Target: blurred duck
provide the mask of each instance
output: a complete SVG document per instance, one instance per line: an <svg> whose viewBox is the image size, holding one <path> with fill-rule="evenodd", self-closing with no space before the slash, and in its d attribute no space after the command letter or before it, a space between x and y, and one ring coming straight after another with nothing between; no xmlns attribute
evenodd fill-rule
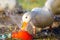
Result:
<svg viewBox="0 0 60 40"><path fill-rule="evenodd" d="M23 13L23 8L22 7L17 0L0 0L0 12L5 12L6 16L9 16L16 13Z"/></svg>
<svg viewBox="0 0 60 40"><path fill-rule="evenodd" d="M60 14L60 0L47 0L44 6L51 10L53 13L53 14L57 15Z"/></svg>
<svg viewBox="0 0 60 40"><path fill-rule="evenodd" d="M35 34L35 30L36 28L34 27L41 28L45 28L47 26L51 25L53 23L54 17L52 13L48 8L44 7L41 8L37 7L38 8L33 8L31 12L29 12L25 13L22 17L22 28L20 29L24 30L25 30L25 29L29 22L32 26L34 31Z"/></svg>

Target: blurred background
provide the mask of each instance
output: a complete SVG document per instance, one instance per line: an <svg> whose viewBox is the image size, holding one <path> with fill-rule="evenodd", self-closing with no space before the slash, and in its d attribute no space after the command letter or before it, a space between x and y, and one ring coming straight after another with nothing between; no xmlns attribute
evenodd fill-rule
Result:
<svg viewBox="0 0 60 40"><path fill-rule="evenodd" d="M44 4L46 0L19 0L17 1L21 4L19 5L22 5L23 8L29 10L30 10L35 7L42 7Z"/></svg>
<svg viewBox="0 0 60 40"><path fill-rule="evenodd" d="M1 34L0 37L1 38L1 35L6 35L6 36L12 32L17 31L19 30L19 27L17 26L17 23L18 25L21 26L19 25L21 21L22 16L24 13L22 13L22 15L21 15L21 13L18 12L17 15L13 15L15 17L13 18L16 21L16 24L11 20L11 18L5 16L0 18L0 34ZM22 6L23 10L27 10L30 11L32 8L35 8L35 7L43 7L46 1L46 0L17 0L19 2L19 5L21 5ZM50 36L51 35L50 32L51 30L48 29L48 30L42 30L41 34L40 32L37 33L38 34L38 36L41 36L41 35L46 37L45 35L45 33L49 33L47 34L48 36L46 40L55 40L55 39L58 40L60 38L60 22L55 22L53 23L53 27L56 26L59 28L56 28L51 31L56 34L53 34L52 36ZM29 27L27 28L28 30L27 31L32 34L32 28L30 28L31 25L28 25ZM7 38L6 40L11 40L11 38L10 39L8 37L4 37ZM42 36L41 40L44 40ZM35 39L35 40L40 40L40 39ZM58 36L58 39L55 38ZM30 28L29 30L28 28ZM56 30L54 31L54 30ZM56 36L56 35L58 35ZM2 14L3 15L3 14ZM59 27L58 26L59 26ZM7 34L7 35L6 34ZM11 37L11 36L10 36ZM4 39L3 39L4 40ZM13 40L13 39L12 39ZM14 39L15 40L15 39ZM17 39L18 40L18 39Z"/></svg>

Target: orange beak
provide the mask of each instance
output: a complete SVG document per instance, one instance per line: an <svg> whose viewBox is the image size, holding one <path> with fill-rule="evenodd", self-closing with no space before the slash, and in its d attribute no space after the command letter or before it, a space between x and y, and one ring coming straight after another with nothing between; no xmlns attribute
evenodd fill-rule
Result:
<svg viewBox="0 0 60 40"><path fill-rule="evenodd" d="M26 28L28 23L27 22L23 22L22 24L22 28L20 29L25 30L25 28Z"/></svg>

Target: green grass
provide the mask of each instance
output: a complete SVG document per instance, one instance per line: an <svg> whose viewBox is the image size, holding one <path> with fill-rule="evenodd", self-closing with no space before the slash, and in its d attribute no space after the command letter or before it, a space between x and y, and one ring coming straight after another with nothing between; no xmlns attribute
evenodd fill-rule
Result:
<svg viewBox="0 0 60 40"><path fill-rule="evenodd" d="M20 4L21 2L21 6L22 5L24 9L30 10L35 7L42 7L44 4L46 0L36 0L33 2L29 1L31 0L27 1L23 0L18 0L19 2Z"/></svg>

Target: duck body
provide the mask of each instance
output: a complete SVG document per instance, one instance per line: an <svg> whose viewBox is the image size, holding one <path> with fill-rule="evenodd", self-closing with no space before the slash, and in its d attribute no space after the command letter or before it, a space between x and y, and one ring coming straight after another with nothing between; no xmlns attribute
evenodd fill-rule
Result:
<svg viewBox="0 0 60 40"><path fill-rule="evenodd" d="M51 11L48 9L44 7L42 8L36 8L36 10L32 10L31 13L32 11L31 15L32 17L31 22L37 27L43 27L51 25L54 19L54 17ZM33 9L34 9L34 8L33 7ZM34 14L35 14L35 15L34 16Z"/></svg>

